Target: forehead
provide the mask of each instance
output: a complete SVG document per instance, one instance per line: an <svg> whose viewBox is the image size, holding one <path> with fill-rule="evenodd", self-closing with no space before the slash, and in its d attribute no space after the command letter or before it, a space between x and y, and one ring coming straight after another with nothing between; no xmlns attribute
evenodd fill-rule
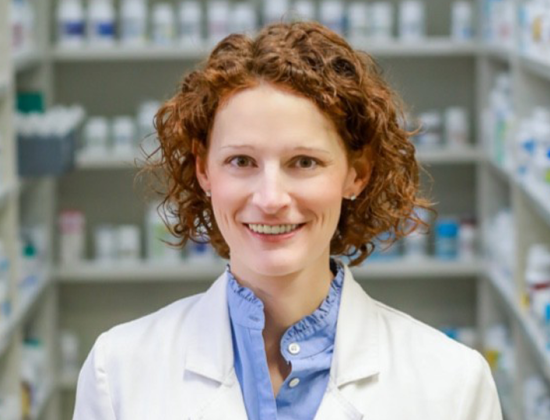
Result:
<svg viewBox="0 0 550 420"><path fill-rule="evenodd" d="M216 114L211 135L211 148L218 149L233 145L241 145L246 144L253 147L272 148L293 146L320 147L330 151L341 151L343 147L341 140L332 121L311 100L282 88L263 83L257 86L235 93L222 103Z"/></svg>

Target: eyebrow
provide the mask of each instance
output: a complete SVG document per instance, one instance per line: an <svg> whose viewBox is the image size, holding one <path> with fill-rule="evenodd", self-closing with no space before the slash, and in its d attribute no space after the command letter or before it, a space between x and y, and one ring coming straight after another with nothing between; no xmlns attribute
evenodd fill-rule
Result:
<svg viewBox="0 0 550 420"><path fill-rule="evenodd" d="M295 147L291 150L298 151L316 152L326 154L331 154L330 151L323 149L311 147L303 146L297 146L299 147ZM221 149L254 149L254 146L248 145L228 145L220 148Z"/></svg>

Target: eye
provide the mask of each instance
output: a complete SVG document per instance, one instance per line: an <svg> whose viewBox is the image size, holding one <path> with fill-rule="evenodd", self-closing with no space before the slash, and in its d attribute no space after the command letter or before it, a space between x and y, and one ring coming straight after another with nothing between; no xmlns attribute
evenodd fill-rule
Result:
<svg viewBox="0 0 550 420"><path fill-rule="evenodd" d="M315 168L319 164L319 160L306 156L300 156L296 161L300 169L310 169Z"/></svg>
<svg viewBox="0 0 550 420"><path fill-rule="evenodd" d="M246 164L250 163L250 159L249 157L242 155L238 155L240 156L235 156L228 159L228 164L229 162L232 166L241 167L245 167L249 166Z"/></svg>

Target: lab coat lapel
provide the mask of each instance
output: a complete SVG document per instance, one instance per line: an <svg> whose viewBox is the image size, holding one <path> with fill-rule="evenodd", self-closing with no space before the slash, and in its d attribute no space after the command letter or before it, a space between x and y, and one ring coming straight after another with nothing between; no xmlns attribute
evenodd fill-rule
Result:
<svg viewBox="0 0 550 420"><path fill-rule="evenodd" d="M239 382L234 369L234 358L230 323L226 293L227 278L225 271L213 284L198 301L195 310L189 315L194 318L190 321L194 329L191 335L186 352L184 377L185 387L196 396L189 420L247 419L246 411Z"/></svg>
<svg viewBox="0 0 550 420"><path fill-rule="evenodd" d="M329 383L325 394L316 416L314 420L359 420L364 417L357 405L361 402L350 399L344 390L345 385L372 377L380 373L380 361L379 357L381 344L379 340L380 322L378 311L375 303L355 280L349 268L345 265L345 276L338 318L334 352Z"/></svg>

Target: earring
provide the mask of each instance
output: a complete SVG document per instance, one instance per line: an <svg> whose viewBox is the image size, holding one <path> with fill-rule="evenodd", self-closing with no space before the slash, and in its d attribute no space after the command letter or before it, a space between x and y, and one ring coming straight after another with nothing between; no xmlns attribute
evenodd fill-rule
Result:
<svg viewBox="0 0 550 420"><path fill-rule="evenodd" d="M205 191L205 195L208 197L211 197L211 192L209 191Z"/></svg>
<svg viewBox="0 0 550 420"><path fill-rule="evenodd" d="M354 201L356 198L355 194L352 194L350 198L349 196L349 200L351 201Z"/></svg>

